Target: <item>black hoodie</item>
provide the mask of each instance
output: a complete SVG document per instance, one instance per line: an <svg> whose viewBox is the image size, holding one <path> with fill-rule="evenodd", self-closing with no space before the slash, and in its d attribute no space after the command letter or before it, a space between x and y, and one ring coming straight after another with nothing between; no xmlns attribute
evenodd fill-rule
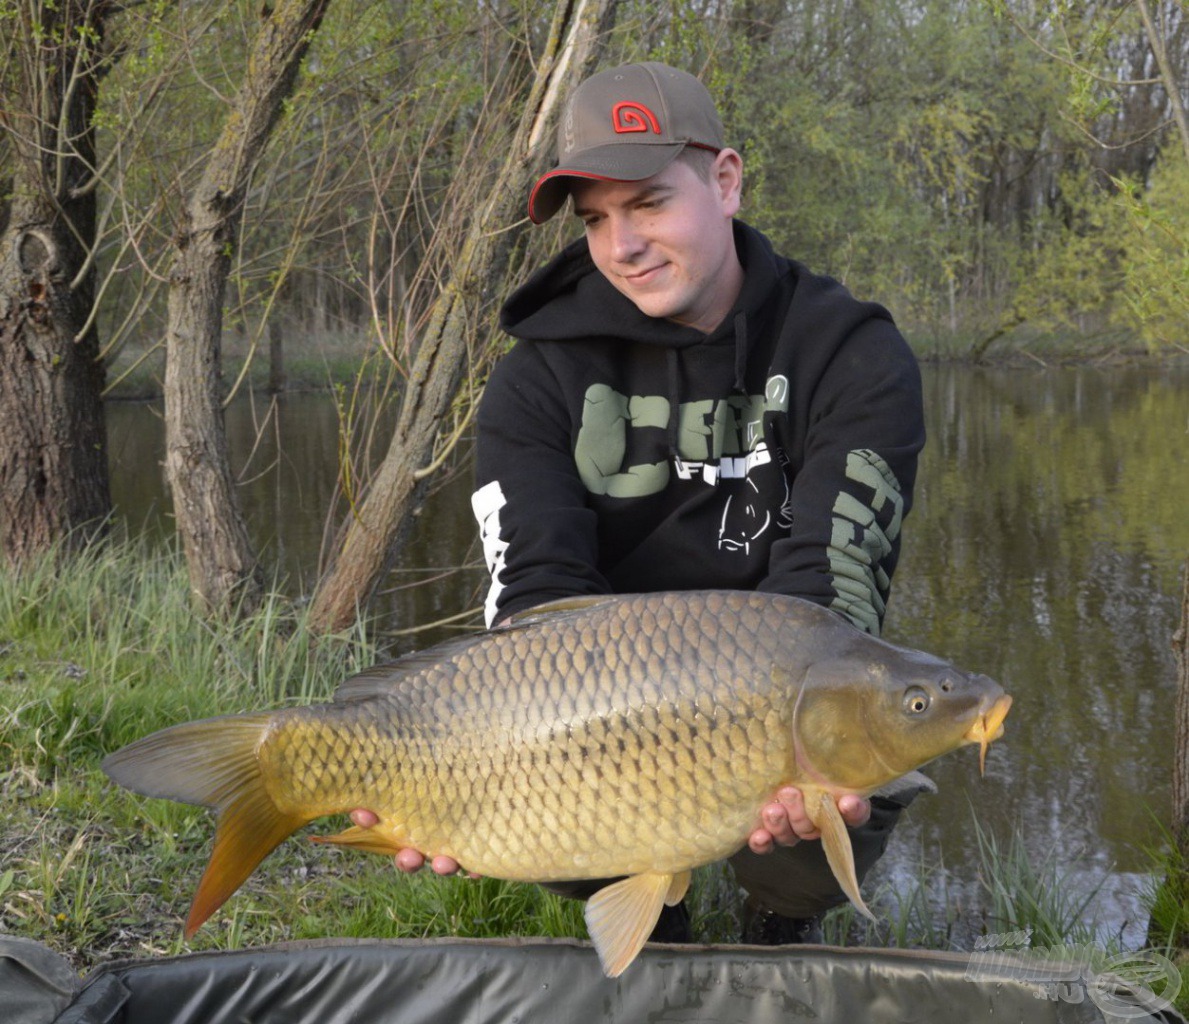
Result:
<svg viewBox="0 0 1189 1024"><path fill-rule="evenodd" d="M775 254L764 235L736 220L734 237L746 278L734 309L711 334L643 314L595 269L584 239L573 243L510 296L501 313L501 326L519 341L494 369L479 408L475 508L493 581L487 604L488 624L545 601L563 596L702 588L757 589L805 597L843 612L861 627L878 634L898 553L901 520L911 505L917 455L924 443L919 370L885 308L856 300L839 284Z"/></svg>

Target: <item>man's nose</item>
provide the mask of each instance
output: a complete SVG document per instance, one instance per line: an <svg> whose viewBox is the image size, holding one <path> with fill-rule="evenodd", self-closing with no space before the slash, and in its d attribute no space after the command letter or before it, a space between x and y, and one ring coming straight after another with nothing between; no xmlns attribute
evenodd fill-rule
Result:
<svg viewBox="0 0 1189 1024"><path fill-rule="evenodd" d="M617 262L629 262L644 249L644 240L631 221L629 217L615 216L610 219L611 237L611 256Z"/></svg>

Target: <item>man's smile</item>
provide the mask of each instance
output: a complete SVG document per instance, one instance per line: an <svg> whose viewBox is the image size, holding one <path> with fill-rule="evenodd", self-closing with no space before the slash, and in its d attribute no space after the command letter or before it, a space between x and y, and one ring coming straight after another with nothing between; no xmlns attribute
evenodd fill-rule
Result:
<svg viewBox="0 0 1189 1024"><path fill-rule="evenodd" d="M663 263L656 266L643 270L633 271L629 273L620 274L622 278L633 285L639 286L650 283L655 280L668 264Z"/></svg>

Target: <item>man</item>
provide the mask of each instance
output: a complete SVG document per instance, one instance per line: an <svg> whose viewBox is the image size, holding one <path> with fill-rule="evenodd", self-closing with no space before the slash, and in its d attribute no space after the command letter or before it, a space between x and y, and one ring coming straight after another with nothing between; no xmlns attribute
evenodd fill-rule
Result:
<svg viewBox="0 0 1189 1024"><path fill-rule="evenodd" d="M492 373L477 418L478 489L472 498L493 580L485 608L489 626L551 599L576 595L700 588L756 589L800 596L833 608L873 634L880 629L924 436L919 373L907 346L883 307L854 300L841 286L775 254L764 235L734 219L741 202L742 159L726 145L714 103L697 78L662 64L647 62L600 72L577 87L558 130L558 165L535 184L529 199L529 218L541 224L570 200L585 233L512 295L501 312L501 326L519 341ZM844 900L817 842L797 791L787 786L763 810L759 826L731 863L748 896L743 938L760 942L804 941L820 913ZM860 877L879 856L905 798L842 798L838 803L852 833ZM686 939L689 919L680 907L663 916L654 939ZM583 898L599 886L577 883L554 888ZM422 854L404 850L397 864L415 870ZM450 858L436 858L435 871L457 870Z"/></svg>

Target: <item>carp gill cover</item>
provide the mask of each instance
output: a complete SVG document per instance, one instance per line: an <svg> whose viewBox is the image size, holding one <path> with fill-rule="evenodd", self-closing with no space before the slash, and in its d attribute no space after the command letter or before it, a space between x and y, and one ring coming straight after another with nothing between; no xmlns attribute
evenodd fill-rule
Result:
<svg viewBox="0 0 1189 1024"><path fill-rule="evenodd" d="M331 703L190 722L161 730L107 757L102 767L114 781L141 794L208 806L218 816L214 847L185 924L188 937L237 889L267 854L301 826L319 817L366 806L381 819L373 829L351 828L329 840L389 855L406 846L453 857L470 872L512 880L551 881L628 876L601 889L586 905L588 929L608 975L620 974L643 946L663 906L683 897L693 868L727 857L744 845L764 803L784 784L800 786L834 872L850 899L868 916L856 880L850 841L835 801L843 793L865 795L965 742L986 746L1000 735L1011 700L992 679L960 671L941 659L876 640L827 609L797 598L762 593L707 591L569 599L538 608L505 626L409 655L346 680Z"/></svg>

